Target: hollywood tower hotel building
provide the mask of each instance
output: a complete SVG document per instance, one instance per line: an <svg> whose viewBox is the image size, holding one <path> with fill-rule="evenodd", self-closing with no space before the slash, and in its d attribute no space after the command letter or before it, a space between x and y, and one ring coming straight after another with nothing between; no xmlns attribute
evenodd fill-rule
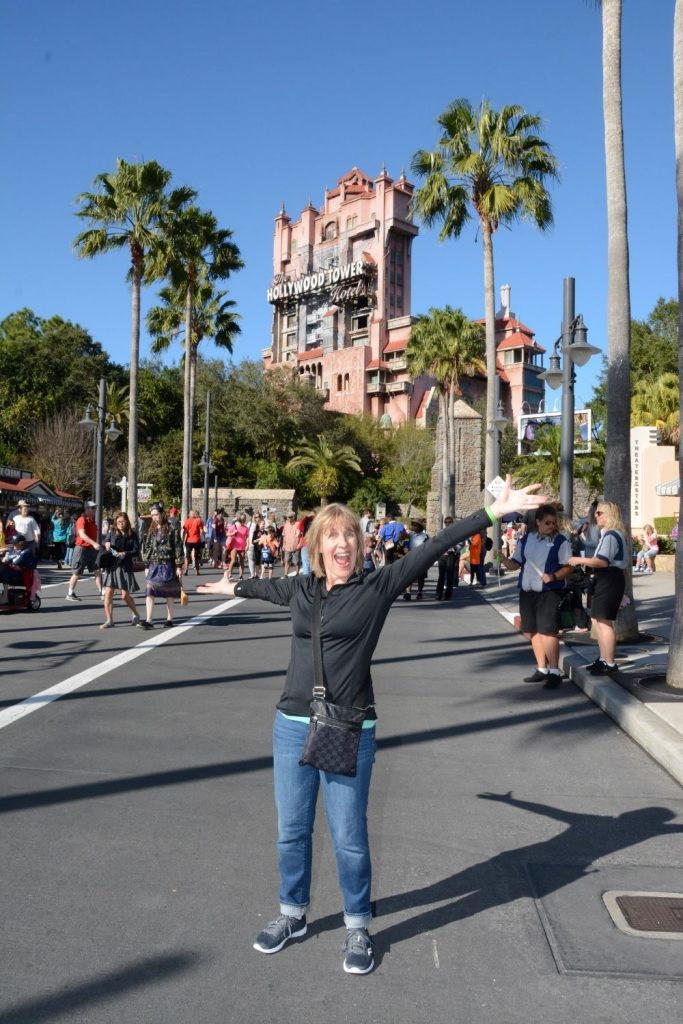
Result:
<svg viewBox="0 0 683 1024"><path fill-rule="evenodd" d="M411 328L411 244L418 231L408 212L413 188L403 175L394 182L384 170L373 180L355 167L339 180L336 188L326 191L320 211L309 202L295 222L282 210L275 220L273 279L267 297L273 308L272 347L263 352L265 367L292 366L303 381L324 392L329 409L347 413L367 412L378 418L389 415L394 424L421 417L425 389L430 390L429 378L411 383L406 370L405 351Z"/></svg>

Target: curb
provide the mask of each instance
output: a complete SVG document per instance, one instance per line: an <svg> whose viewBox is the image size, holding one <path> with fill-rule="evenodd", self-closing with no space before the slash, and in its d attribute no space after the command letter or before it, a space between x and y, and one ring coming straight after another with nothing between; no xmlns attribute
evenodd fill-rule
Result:
<svg viewBox="0 0 683 1024"><path fill-rule="evenodd" d="M629 693L618 683L608 678L591 676L582 665L575 663L576 655L567 654L561 660L563 670L575 685L580 689L598 706L609 715L622 730L643 749L683 787L683 738L680 733Z"/></svg>
<svg viewBox="0 0 683 1024"><path fill-rule="evenodd" d="M619 684L608 677L594 677L585 670L585 664L575 652L568 652L561 656L560 665L563 671L576 686L603 711L635 742L683 787L683 734L665 721L661 714L656 714ZM513 627L514 613L506 605L507 601L485 595L486 602Z"/></svg>

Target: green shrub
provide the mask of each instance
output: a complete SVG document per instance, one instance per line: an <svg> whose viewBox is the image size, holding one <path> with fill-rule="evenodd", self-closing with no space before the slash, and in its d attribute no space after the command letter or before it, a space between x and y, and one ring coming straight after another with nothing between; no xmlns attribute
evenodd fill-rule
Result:
<svg viewBox="0 0 683 1024"><path fill-rule="evenodd" d="M663 516L654 518L653 523L655 529L660 539L663 537L669 537L672 529L676 521L675 516Z"/></svg>

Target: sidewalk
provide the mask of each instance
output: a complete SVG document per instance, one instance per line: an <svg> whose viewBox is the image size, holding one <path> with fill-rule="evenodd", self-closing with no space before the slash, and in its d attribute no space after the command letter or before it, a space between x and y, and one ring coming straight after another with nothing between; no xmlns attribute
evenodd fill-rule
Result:
<svg viewBox="0 0 683 1024"><path fill-rule="evenodd" d="M660 572L649 576L634 576L634 592L640 633L652 635L654 640L617 645L617 661L620 671L616 678L591 676L585 667L596 658L597 643L585 634L565 633L562 639L560 664L565 674L655 760L683 785L683 691L680 697L656 682L655 677L665 677L671 626L675 602L674 574ZM509 574L500 578L500 586L495 576L489 576L489 586L479 593L512 625L518 612L517 576Z"/></svg>

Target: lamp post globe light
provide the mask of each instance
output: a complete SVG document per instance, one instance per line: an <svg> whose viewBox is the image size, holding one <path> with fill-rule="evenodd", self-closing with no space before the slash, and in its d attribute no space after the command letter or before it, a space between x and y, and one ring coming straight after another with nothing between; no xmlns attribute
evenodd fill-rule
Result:
<svg viewBox="0 0 683 1024"><path fill-rule="evenodd" d="M562 388L560 468L560 499L567 517L572 518L573 514L574 454L575 366L584 366L594 354L599 354L600 350L587 342L587 331L582 314L575 315L575 278L565 278L563 284L563 310L562 333L554 344L554 354L549 357L549 368L538 376L553 389Z"/></svg>
<svg viewBox="0 0 683 1024"><path fill-rule="evenodd" d="M106 379L102 378L99 383L99 391L98 404L96 408L90 402L87 407L83 418L78 424L87 430L96 430L95 502L96 506L96 519L99 543L101 535L103 512L104 488L104 453L105 437L114 442L122 433L115 421L114 415L110 415L108 427L106 423L107 413L106 404L107 384Z"/></svg>

